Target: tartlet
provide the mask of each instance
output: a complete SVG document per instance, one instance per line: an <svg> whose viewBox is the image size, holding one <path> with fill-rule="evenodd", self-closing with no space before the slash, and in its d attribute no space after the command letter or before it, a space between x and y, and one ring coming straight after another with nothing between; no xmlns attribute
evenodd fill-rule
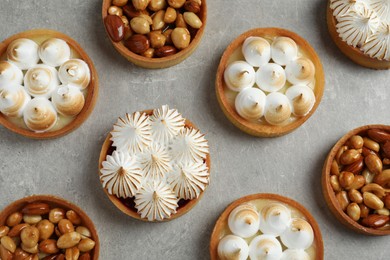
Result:
<svg viewBox="0 0 390 260"><path fill-rule="evenodd" d="M182 118L176 109L169 109L167 105L159 109L141 111L126 115L125 119L119 118L112 132L107 135L101 150L99 160L99 175L104 191L112 203L125 214L138 220L154 222L168 221L180 217L189 211L199 202L210 182L210 158L207 141L192 122L187 119ZM172 148L175 139L170 139L170 143L162 144L166 141L161 135L161 139L156 139L155 132L145 132L146 139L139 139L141 144L143 141L150 142L146 148L132 150L134 146L118 149L120 144L127 141L127 139L114 138L115 144L113 140L113 133L117 136L118 125L123 123L130 118L136 119L144 124L146 120L141 120L146 115L148 123L151 117L167 111L171 118L181 117L178 121L182 130L174 138L178 138L182 133L186 139L187 134L194 135L201 141L204 149L201 157L196 158L201 159L195 162L188 160L187 156L176 156ZM185 185L180 178L193 170L199 175L192 175L184 180ZM147 162L150 157L158 163L158 169ZM154 204L157 194L163 199L157 199L164 204L158 205ZM127 172L126 178L120 178ZM153 210L157 214L148 214ZM195 154L199 152L194 150ZM121 166L118 170L119 163ZM166 209L161 211L158 209Z"/></svg>
<svg viewBox="0 0 390 260"><path fill-rule="evenodd" d="M109 39L113 45L116 50L124 57L129 61L140 67L151 69L158 69L170 67L182 62L187 58L193 53L200 43L203 36L206 25L207 19L207 5L206 0L202 0L199 12L197 14L203 24L201 28L198 29L194 37L190 37L192 38L189 46L184 49L179 51L175 54L169 56L158 58L151 58L142 56L135 53L129 50L125 45L123 40L116 42L112 40L107 31L107 28L105 27ZM103 24L108 14L108 10L111 5L112 0L103 0L102 9L102 14ZM131 1L128 3L131 4Z"/></svg>
<svg viewBox="0 0 390 260"><path fill-rule="evenodd" d="M332 39L341 51L349 58L356 63L362 66L374 69L390 69L390 24L389 7L387 2L382 0L368 1L329 0L327 7L327 19L328 29Z"/></svg>
<svg viewBox="0 0 390 260"><path fill-rule="evenodd" d="M22 78L15 81L18 83L7 84L8 91L27 95L24 99L34 101L32 104L26 103L23 109L27 116L20 115L16 118L11 118L0 112L0 124L14 132L27 137L37 139L44 139L60 137L69 133L79 127L88 117L91 113L95 105L98 95L98 78L96 70L91 60L87 54L76 41L64 34L56 31L44 29L35 29L16 34L7 39L0 44L0 54L2 65L9 66L10 63L17 66L20 71L15 74ZM38 50L38 54L31 51L31 56L25 56L31 58L30 64L21 64L16 60L6 61L7 59L7 48L13 49L12 44L16 44L17 41L22 41L25 47L32 46ZM86 72L85 80L78 82L71 82L73 79L67 74L73 68L83 68L78 73ZM34 107L38 107L33 103L39 103L40 107L44 108L44 117L47 122L43 124L41 120L36 121L37 115L31 112ZM54 46L62 51L63 56L55 56L50 53ZM48 89L47 94L43 93L41 85ZM51 96L61 89L64 91L53 97ZM72 98L64 98L63 94ZM39 84L48 84L47 87ZM30 129L27 127L26 122L28 122ZM13 59L13 56L8 58L8 60ZM30 113L25 112L29 108ZM49 101L54 98L53 102Z"/></svg>
<svg viewBox="0 0 390 260"><path fill-rule="evenodd" d="M331 183L331 177L336 175L332 173L332 165L334 161L339 160L337 157L341 158L339 151L345 147L350 147L350 138L357 135L370 138L368 131L377 130L388 132L388 140L390 145L390 126L384 125L366 125L350 131L337 141L328 154L323 166L322 173L322 189L325 200L329 208L335 217L345 226L359 233L367 235L390 235L390 225L389 218L386 225L379 227L369 227L362 224L364 218L360 216L357 220L353 220L348 214L348 211L343 209L338 199L336 192ZM352 172L354 177L365 175L361 174L364 169L369 169L364 158L368 157L362 153L363 157L359 155L362 159L351 164L338 167L339 175L337 175L339 180L342 173L345 172ZM350 205L356 202L358 205L365 204L364 200L359 203L352 199L350 192L352 188L343 188L341 185L342 189L338 192L348 191L347 202ZM364 186L370 184L374 184L374 188L379 187L375 178L370 182L364 181L359 188L353 189L363 193ZM383 171L387 170L387 174L390 175L390 166L383 164ZM385 184L384 188L385 194L390 194L389 184ZM374 209L369 209L371 213L366 214L374 214ZM385 208L390 206L386 203ZM372 175L377 176L379 175L373 173ZM362 209L358 212L363 212ZM364 176L363 180L367 178ZM377 194L375 190L373 193Z"/></svg>
<svg viewBox="0 0 390 260"><path fill-rule="evenodd" d="M323 94L325 81L323 70L319 57L308 42L293 32L278 28L257 28L243 33L230 43L223 54L218 67L216 78L216 92L218 101L224 113L233 124L241 130L249 134L260 137L272 137L279 136L289 133L299 127L314 113L320 102ZM297 100L298 95L303 98ZM249 105L252 101L253 107ZM295 99L300 102L295 103Z"/></svg>
<svg viewBox="0 0 390 260"><path fill-rule="evenodd" d="M254 194L240 198L229 205L220 216L215 225L211 236L210 247L210 255L212 260L221 259L220 254L224 255L226 259L246 259L247 255L263 252L267 254L275 254L275 259L279 259L283 253L285 254L283 259L291 259L287 256L301 256L297 259L323 259L324 250L322 236L318 224L310 213L300 204L288 198L274 194ZM298 230L305 230L301 235L302 241L292 234ZM256 248L256 244L261 245L263 240L267 241L264 251L260 248ZM286 243L289 251L285 253L287 248ZM234 244L229 242L234 240Z"/></svg>
<svg viewBox="0 0 390 260"><path fill-rule="evenodd" d="M95 227L93 223L86 213L82 209L68 201L53 195L32 195L15 201L4 208L0 213L0 226L6 225L7 217L16 212L19 212L29 204L34 203L43 203L48 204L52 208L59 208L63 209L67 211L69 210L73 211L77 213L81 220L81 225L85 227L89 230L90 234L90 238L95 242L94 248L91 250L89 259L93 259L95 260L99 259L100 244L98 234Z"/></svg>

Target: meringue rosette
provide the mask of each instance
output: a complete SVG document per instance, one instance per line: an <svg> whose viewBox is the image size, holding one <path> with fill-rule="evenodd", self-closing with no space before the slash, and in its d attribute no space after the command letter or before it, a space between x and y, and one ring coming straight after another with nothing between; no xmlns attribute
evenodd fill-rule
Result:
<svg viewBox="0 0 390 260"><path fill-rule="evenodd" d="M248 120L258 120L264 115L266 99L266 96L263 91L257 88L249 88L242 91L236 96L235 103L235 107L238 114L242 117Z"/></svg>
<svg viewBox="0 0 390 260"><path fill-rule="evenodd" d="M310 59L303 57L301 57L296 59L289 62L286 66L285 71L287 79L291 84L302 84L306 85L310 83L314 80L315 72L315 67L313 63Z"/></svg>
<svg viewBox="0 0 390 260"><path fill-rule="evenodd" d="M287 229L290 224L291 220L291 211L285 206L279 203L271 203L263 208L260 214L261 218L260 225L260 229L262 233L269 234L276 236L280 235Z"/></svg>
<svg viewBox="0 0 390 260"><path fill-rule="evenodd" d="M10 62L6 61L2 60L4 61L0 61L0 90L1 90L7 85L22 85L24 76L22 70L17 67L17 66Z"/></svg>
<svg viewBox="0 0 390 260"><path fill-rule="evenodd" d="M306 251L299 249L285 249L287 250L283 251L281 258L281 260L310 260L310 256L309 255Z"/></svg>
<svg viewBox="0 0 390 260"><path fill-rule="evenodd" d="M278 91L284 87L286 82L286 75L285 71L280 65L273 63L269 63L265 65L261 67L260 67L256 73L256 82L257 86L264 91L269 92L274 92Z"/></svg>
<svg viewBox="0 0 390 260"><path fill-rule="evenodd" d="M23 87L19 85L6 85L0 92L0 112L4 114L5 116L10 117L22 117L25 108L28 103L31 99L31 98L27 93Z"/></svg>
<svg viewBox="0 0 390 260"><path fill-rule="evenodd" d="M59 84L58 74L57 70L53 67L46 65L42 64L38 64L28 70L25 75L24 80L24 85L28 93L33 97L42 97L49 98L54 90Z"/></svg>
<svg viewBox="0 0 390 260"><path fill-rule="evenodd" d="M7 57L9 61L17 66L22 70L26 70L31 67L35 65L39 62L38 49L38 44L33 41L29 39L23 38L15 40L8 45L7 50Z"/></svg>
<svg viewBox="0 0 390 260"><path fill-rule="evenodd" d="M100 161L101 179L110 177L110 182L103 183L103 187L109 195L119 198L125 198L121 207L117 206L125 213L133 217L149 221L162 221L180 216L192 207L194 203L177 203L181 200L196 200L200 198L202 193L208 186L210 177L208 156L209 152L208 143L203 134L188 121L175 109L170 109L166 104L162 107L144 112L137 112L118 119L111 132L111 136L107 137L104 147L105 154L101 154ZM111 149L126 155L125 158L131 159L131 165L137 168L137 184L132 190L138 190L130 193L126 197L122 197L116 193L108 191L109 184L120 190L128 190L128 185L125 180L119 182L119 177L123 175L121 168L128 169L119 162L114 162L109 153ZM109 196L116 206L118 201ZM135 204L136 211L130 206ZM107 166L107 162L111 162L111 166ZM103 177L106 173L108 177ZM126 187L118 187L127 185Z"/></svg>
<svg viewBox="0 0 390 260"><path fill-rule="evenodd" d="M81 112L83 108L85 103L85 99L83 94L78 87L71 85L59 85L52 95L52 102L58 112L62 115L68 117L73 117L77 115Z"/></svg>
<svg viewBox="0 0 390 260"><path fill-rule="evenodd" d="M82 89L83 89L87 88L90 82L91 75L90 70L87 63L84 61L80 59L70 59L63 63L60 67L58 73L60 81L64 84L71 84L77 86Z"/></svg>
<svg viewBox="0 0 390 260"><path fill-rule="evenodd" d="M235 61L228 65L224 72L224 80L226 85L230 90L238 92L246 88L249 88L253 86L256 80L256 76L254 68L246 62L244 61Z"/></svg>
<svg viewBox="0 0 390 260"><path fill-rule="evenodd" d="M250 204L244 204L235 208L230 214L228 220L228 225L233 234L237 235L241 237L246 238L250 237L254 235L258 232L260 224L260 216L257 211L256 207Z"/></svg>
<svg viewBox="0 0 390 260"><path fill-rule="evenodd" d="M289 248L296 249L305 249L309 248L312 244L314 239L314 234L313 230L311 226L306 220L299 218L293 218L289 226L284 233L281 234L281 240L284 245Z"/></svg>
<svg viewBox="0 0 390 260"><path fill-rule="evenodd" d="M178 206L178 200L175 194L171 189L169 185L163 182L154 182L152 183L148 183L142 186L141 188L135 196L134 203L135 201L135 207L142 218L146 218L150 221L161 221L168 218L175 213Z"/></svg>
<svg viewBox="0 0 390 260"><path fill-rule="evenodd" d="M269 42L265 39L261 37L248 37L244 42L242 48L242 52L246 61L251 65L255 67L259 67L264 65L268 63L270 61L271 57L271 47Z"/></svg>
<svg viewBox="0 0 390 260"><path fill-rule="evenodd" d="M313 91L310 87L303 85L295 85L291 87L286 91L286 95L291 104L292 112L295 116L299 117L307 115L312 109L315 103L316 99Z"/></svg>
<svg viewBox="0 0 390 260"><path fill-rule="evenodd" d="M278 260L281 258L282 254L282 247L280 243L274 236L270 235L260 235L256 237L250 242L249 249L249 251L250 259L269 260Z"/></svg>
<svg viewBox="0 0 390 260"><path fill-rule="evenodd" d="M126 152L114 151L111 156L107 156L106 161L102 162L102 167L100 170L101 174L100 179L104 188L107 189L108 193L116 196L119 198L126 198L135 196L136 192L141 188L141 182L143 177L143 173L141 167L137 161Z"/></svg>
<svg viewBox="0 0 390 260"><path fill-rule="evenodd" d="M232 235L228 235L221 239L221 240L218 245L218 255L221 260L247 260L247 259L249 255L249 247L246 241L242 238L238 236Z"/></svg>
<svg viewBox="0 0 390 260"><path fill-rule="evenodd" d="M267 122L272 125L281 125L286 123L290 118L292 110L291 107L290 103L288 99L284 94L278 92L274 92L272 93L271 93L267 96L264 117Z"/></svg>
<svg viewBox="0 0 390 260"><path fill-rule="evenodd" d="M58 118L57 113L53 105L50 101L45 98L41 97L37 97L28 102L24 110L23 116L26 126L31 130L37 132L42 132L50 130L56 123Z"/></svg>
<svg viewBox="0 0 390 260"><path fill-rule="evenodd" d="M280 65L285 65L289 62L297 57L298 53L298 47L295 41L292 39L288 37L278 37L272 42L271 49L271 54L272 60L276 63Z"/></svg>
<svg viewBox="0 0 390 260"><path fill-rule="evenodd" d="M45 41L40 45L38 50L38 54L43 63L46 64L50 66L57 67L69 60L71 55L71 51L69 45L64 40L56 38L50 38Z"/></svg>

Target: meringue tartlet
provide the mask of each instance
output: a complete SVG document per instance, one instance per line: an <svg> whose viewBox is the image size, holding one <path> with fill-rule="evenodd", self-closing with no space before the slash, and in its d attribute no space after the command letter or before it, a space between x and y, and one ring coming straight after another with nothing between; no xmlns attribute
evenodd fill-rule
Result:
<svg viewBox="0 0 390 260"><path fill-rule="evenodd" d="M359 65L374 69L390 69L390 17L389 2L386 0L365 0L359 1L337 0L329 0L327 8L327 19L328 29L333 40L339 48L346 56Z"/></svg>
<svg viewBox="0 0 390 260"><path fill-rule="evenodd" d="M315 51L303 38L292 32L278 28L257 28L244 33L235 39L227 48L221 58L217 73L216 84L217 99L223 111L230 121L243 131L254 136L269 137L284 135L294 130L304 123L315 111L321 100L324 88L324 75L321 63Z"/></svg>
<svg viewBox="0 0 390 260"><path fill-rule="evenodd" d="M322 237L318 224L309 212L300 204L288 198L274 194L254 194L239 199L235 201L225 209L217 221L211 236L210 249L210 255L212 260L226 260L267 259L323 259L324 251Z"/></svg>
<svg viewBox="0 0 390 260"><path fill-rule="evenodd" d="M66 134L80 126L87 118L94 108L98 92L98 84L97 73L91 60L82 48L72 39L68 36L56 31L42 29L22 32L7 39L0 46L0 123L10 130L27 137L41 139L58 137Z"/></svg>
<svg viewBox="0 0 390 260"><path fill-rule="evenodd" d="M203 135L190 121L186 119L175 109L170 109L166 104L160 108L127 114L123 118L119 118L104 143L99 157L99 174L102 185L105 192L114 205L127 215L140 220L157 222L170 220L178 217L189 211L201 198L210 181L210 159L208 142Z"/></svg>

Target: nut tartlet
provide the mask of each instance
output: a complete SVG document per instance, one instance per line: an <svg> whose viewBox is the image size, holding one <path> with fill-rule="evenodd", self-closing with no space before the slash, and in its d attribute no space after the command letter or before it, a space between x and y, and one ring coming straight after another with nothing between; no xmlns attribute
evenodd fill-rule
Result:
<svg viewBox="0 0 390 260"><path fill-rule="evenodd" d="M327 8L327 19L328 29L333 40L341 51L349 58L356 63L362 66L374 69L390 69L390 14L388 1L382 0L364 0L360 1L338 0L329 0Z"/></svg>
<svg viewBox="0 0 390 260"><path fill-rule="evenodd" d="M220 216L217 221L211 236L210 249L211 260L226 259L323 259L324 250L322 236L318 224L309 212L300 204L288 198L274 194L254 194L240 198L229 205Z"/></svg>
<svg viewBox="0 0 390 260"><path fill-rule="evenodd" d="M159 69L173 66L183 61L193 53L200 43L205 29L207 17L207 5L206 0L170 0L166 1L154 0L103 0L102 11L102 15L103 21L108 37L117 51L129 61L138 66L151 69Z"/></svg>
<svg viewBox="0 0 390 260"><path fill-rule="evenodd" d="M258 28L243 33L230 43L223 54L218 67L216 78L216 92L218 101L224 113L233 124L246 133L261 137L272 137L284 135L294 130L304 123L315 111L319 104L323 94L325 81L322 65L316 53L306 40L294 33L280 28Z"/></svg>
<svg viewBox="0 0 390 260"><path fill-rule="evenodd" d="M61 198L50 195L33 195L21 199L14 202L3 209L0 214L0 236L1 240L0 251L0 258L5 259L41 259L45 257L52 259L91 259L98 260L100 247L98 234L93 223L84 211L77 206Z"/></svg>
<svg viewBox="0 0 390 260"><path fill-rule="evenodd" d="M43 139L59 137L69 133L81 125L88 117L94 108L98 94L98 79L96 70L90 58L77 42L68 36L56 31L44 29L37 29L19 33L10 37L0 44L0 124L14 132L30 138Z"/></svg>
<svg viewBox="0 0 390 260"><path fill-rule="evenodd" d="M165 105L158 109L136 112L119 119L105 140L102 147L99 160L99 175L104 191L114 205L125 214L134 218L144 221L156 222L172 220L185 214L199 202L210 182L210 159L208 142L192 122L186 119L175 109L170 109Z"/></svg>
<svg viewBox="0 0 390 260"><path fill-rule="evenodd" d="M329 153L324 164L322 172L322 188L325 199L331 211L340 222L352 230L368 235L390 235L390 130L390 126L382 125L367 125L355 129L349 132L340 139L333 147Z"/></svg>

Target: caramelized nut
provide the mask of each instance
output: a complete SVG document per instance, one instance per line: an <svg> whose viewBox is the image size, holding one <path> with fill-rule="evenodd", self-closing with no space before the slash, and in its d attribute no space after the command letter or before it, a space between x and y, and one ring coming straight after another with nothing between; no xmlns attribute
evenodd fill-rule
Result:
<svg viewBox="0 0 390 260"><path fill-rule="evenodd" d="M113 0L112 3L114 5L120 7L125 6L128 2L128 0Z"/></svg>
<svg viewBox="0 0 390 260"><path fill-rule="evenodd" d="M365 157L369 155L369 154L373 154L378 156L378 153L372 150L365 147L363 147L362 150L362 155Z"/></svg>
<svg viewBox="0 0 390 260"><path fill-rule="evenodd" d="M148 14L147 11L140 11L135 9L134 6L130 5L127 5L123 7L123 12L128 18L132 18L137 17L142 14Z"/></svg>
<svg viewBox="0 0 390 260"><path fill-rule="evenodd" d="M336 194L336 198L339 204L339 205L344 212L349 204L349 200L347 194L347 192L345 191L341 191Z"/></svg>
<svg viewBox="0 0 390 260"><path fill-rule="evenodd" d="M142 15L137 16L143 18L147 21L149 25L152 25L153 24L153 20L152 19L149 15L144 14L140 14Z"/></svg>
<svg viewBox="0 0 390 260"><path fill-rule="evenodd" d="M1 245L0 246L0 259L3 260L12 260L13 258L13 256L11 252L6 249Z"/></svg>
<svg viewBox="0 0 390 260"><path fill-rule="evenodd" d="M74 227L71 221L67 219L62 219L58 224L59 232L60 230L61 234L69 233L74 231Z"/></svg>
<svg viewBox="0 0 390 260"><path fill-rule="evenodd" d="M365 157L364 161L369 171L375 174L378 174L382 172L382 169L383 167L381 159L378 156L371 154L366 157Z"/></svg>
<svg viewBox="0 0 390 260"><path fill-rule="evenodd" d="M375 214L381 215L388 216L390 215L390 210L386 208L381 208L383 209L377 210L376 209Z"/></svg>
<svg viewBox="0 0 390 260"><path fill-rule="evenodd" d="M201 10L200 9L201 5L195 0L187 0L184 5L184 9L190 12L197 13Z"/></svg>
<svg viewBox="0 0 390 260"><path fill-rule="evenodd" d="M71 233L66 233L59 237L59 238L57 241L57 247L61 249L65 249L73 247L77 245L81 239L81 235L79 233L75 232L69 232Z"/></svg>
<svg viewBox="0 0 390 260"><path fill-rule="evenodd" d="M123 23L125 28L128 27L129 27L129 21L127 17L123 15L121 16L120 17Z"/></svg>
<svg viewBox="0 0 390 260"><path fill-rule="evenodd" d="M29 224L25 223L21 223L23 224L19 224L13 227L8 234L11 238L12 237L20 236L21 231L25 228L29 226Z"/></svg>
<svg viewBox="0 0 390 260"><path fill-rule="evenodd" d="M369 214L370 210L365 204L362 203L360 204L359 205L361 212L361 216L362 218L366 218Z"/></svg>
<svg viewBox="0 0 390 260"><path fill-rule="evenodd" d="M339 175L339 182L342 187L345 188L349 187L354 182L355 176L353 173L344 171Z"/></svg>
<svg viewBox="0 0 390 260"><path fill-rule="evenodd" d="M365 179L367 184L372 183L374 179L375 175L375 174L371 172L367 169L364 169L362 173L362 175Z"/></svg>
<svg viewBox="0 0 390 260"><path fill-rule="evenodd" d="M31 215L41 215L48 214L50 210L50 208L48 204L44 203L39 203L39 202L37 203L30 203L24 207L21 211L21 213Z"/></svg>
<svg viewBox="0 0 390 260"><path fill-rule="evenodd" d="M20 212L16 212L12 214L7 218L6 223L7 226L12 227L17 225L20 224L23 218L23 216Z"/></svg>
<svg viewBox="0 0 390 260"><path fill-rule="evenodd" d="M28 226L21 231L20 237L23 244L28 248L32 248L37 245L37 244L39 240L39 231L36 227L32 226ZM34 252L29 252L31 253L33 253ZM26 251L28 252L30 251Z"/></svg>
<svg viewBox="0 0 390 260"><path fill-rule="evenodd" d="M145 10L149 4L150 0L132 0L132 3L135 9L140 10Z"/></svg>
<svg viewBox="0 0 390 260"><path fill-rule="evenodd" d="M21 248L17 248L15 251L14 256L16 257L13 259L18 260L23 260L28 259L29 256L30 258L30 254L22 250Z"/></svg>
<svg viewBox="0 0 390 260"><path fill-rule="evenodd" d="M192 12L184 12L183 16L186 23L193 28L197 29L201 28L203 24L199 17L194 13Z"/></svg>
<svg viewBox="0 0 390 260"><path fill-rule="evenodd" d="M390 193L386 195L384 199L384 203L386 208L389 209L390 209Z"/></svg>
<svg viewBox="0 0 390 260"><path fill-rule="evenodd" d="M179 27L183 28L187 28L187 25L184 19L183 14L182 14L178 12L177 11L177 15L175 23L176 28Z"/></svg>
<svg viewBox="0 0 390 260"><path fill-rule="evenodd" d="M355 136L350 137L348 141L348 144L349 148L356 149L360 149L364 146L363 145L364 142L362 137L358 135L353 135Z"/></svg>
<svg viewBox="0 0 390 260"><path fill-rule="evenodd" d="M54 224L49 221L50 220L45 219L43 220L41 220L36 226L39 232L39 240L45 240L50 238L54 232Z"/></svg>
<svg viewBox="0 0 390 260"><path fill-rule="evenodd" d="M357 161L351 164L346 166L343 170L346 171L351 172L355 174L357 174L361 172L364 167L363 157L359 157L361 158L357 160Z"/></svg>
<svg viewBox="0 0 390 260"><path fill-rule="evenodd" d="M165 9L167 5L166 0L151 0L148 6L150 10L156 12L160 10Z"/></svg>
<svg viewBox="0 0 390 260"><path fill-rule="evenodd" d="M362 188L365 184L365 178L361 175L356 175L354 178L354 180L352 184L345 188L348 190L353 189L359 190L358 189Z"/></svg>
<svg viewBox="0 0 390 260"><path fill-rule="evenodd" d="M78 249L82 252L87 252L91 250L95 247L95 243L92 239L88 238L85 238L81 240L78 245Z"/></svg>
<svg viewBox="0 0 390 260"><path fill-rule="evenodd" d="M382 149L385 157L390 158L390 141L386 141L382 146Z"/></svg>
<svg viewBox="0 0 390 260"><path fill-rule="evenodd" d="M358 221L360 218L360 213L361 215L360 208L357 203L353 202L354 203L349 204L347 208L347 213L349 217L355 221Z"/></svg>
<svg viewBox="0 0 390 260"><path fill-rule="evenodd" d="M89 253L85 253L81 255L79 259L80 260L90 260L91 258Z"/></svg>
<svg viewBox="0 0 390 260"><path fill-rule="evenodd" d="M368 207L372 209L377 210L381 209L384 207L384 203L374 194L370 192L364 192L363 195L364 204Z"/></svg>
<svg viewBox="0 0 390 260"><path fill-rule="evenodd" d="M172 7L168 7L165 12L165 14L163 20L165 23L169 24L175 22L177 15L176 10L173 8Z"/></svg>
<svg viewBox="0 0 390 260"><path fill-rule="evenodd" d="M351 201L359 204L363 202L363 197L361 193L357 190L356 189L352 189L348 191L348 196Z"/></svg>
<svg viewBox="0 0 390 260"><path fill-rule="evenodd" d="M38 244L37 244L33 247L29 248L31 247L28 247L22 243L21 247L22 249L23 250L31 254L37 254L39 252L38 248Z"/></svg>
<svg viewBox="0 0 390 260"><path fill-rule="evenodd" d="M121 8L117 6L113 5L114 6L110 6L108 9L108 14L111 15L121 16L123 15L123 11L122 8Z"/></svg>
<svg viewBox="0 0 390 260"><path fill-rule="evenodd" d="M154 54L154 49L152 48L150 48L146 50L142 55L143 56L149 58L153 58Z"/></svg>
<svg viewBox="0 0 390 260"><path fill-rule="evenodd" d="M142 17L139 16L132 19L131 18L130 25L131 29L136 33L142 34L146 34L150 32L150 27L148 21Z"/></svg>
<svg viewBox="0 0 390 260"><path fill-rule="evenodd" d="M363 138L364 142L364 147L365 147L373 151L378 152L379 152L380 146L378 143L369 138L365 137Z"/></svg>
<svg viewBox="0 0 390 260"><path fill-rule="evenodd" d="M385 169L387 170L384 170L379 174L375 176L374 181L376 183L385 188L388 187L390 187L390 169Z"/></svg>
<svg viewBox="0 0 390 260"><path fill-rule="evenodd" d="M14 241L11 237L7 236L3 236L0 240L1 244L4 248L12 253L14 253L16 249L16 245Z"/></svg>
<svg viewBox="0 0 390 260"><path fill-rule="evenodd" d="M339 182L338 177L336 175L332 175L330 178L330 183L332 187L332 189L336 192L338 192L342 190L342 189Z"/></svg>
<svg viewBox="0 0 390 260"><path fill-rule="evenodd" d="M8 226L0 226L0 238L2 238L2 237L7 235L8 234L10 229L9 228Z"/></svg>
<svg viewBox="0 0 390 260"><path fill-rule="evenodd" d="M188 47L190 43L191 38L190 33L186 28L177 28L173 29L171 36L172 41L174 45L177 49L181 50Z"/></svg>
<svg viewBox="0 0 390 260"><path fill-rule="evenodd" d="M353 149L349 149L342 153L340 157L340 163L344 165L348 165L353 163L360 159L361 157L361 155L357 150Z"/></svg>
<svg viewBox="0 0 390 260"><path fill-rule="evenodd" d="M149 35L150 43L152 48L159 48L165 45L166 39L166 38L161 32L157 31L153 31L149 33Z"/></svg>
<svg viewBox="0 0 390 260"><path fill-rule="evenodd" d="M122 20L119 16L115 15L108 15L105 19L104 21L106 29L110 37L114 42L118 42L122 40L124 36L124 25Z"/></svg>
<svg viewBox="0 0 390 260"><path fill-rule="evenodd" d="M76 229L76 232L80 234L83 237L81 238L91 237L91 233L89 229L86 227L82 226L78 226Z"/></svg>
<svg viewBox="0 0 390 260"><path fill-rule="evenodd" d="M172 7L176 9L177 9L181 8L184 4L186 0L168 0L168 4Z"/></svg>
<svg viewBox="0 0 390 260"><path fill-rule="evenodd" d="M76 225L80 225L81 223L81 219L79 215L74 211L72 210L70 210L66 212L66 216L68 220L69 219L72 223L72 224Z"/></svg>
<svg viewBox="0 0 390 260"><path fill-rule="evenodd" d="M166 44L169 44L167 45L173 44L171 38L171 34L173 30L174 29L168 29L164 31L163 34L166 38Z"/></svg>
<svg viewBox="0 0 390 260"><path fill-rule="evenodd" d="M332 162L330 171L332 175L339 175L340 173L339 165L338 164L336 160L332 160L334 161Z"/></svg>
<svg viewBox="0 0 390 260"><path fill-rule="evenodd" d="M152 24L152 30L158 30L162 29L165 25L164 19L165 13L165 11L163 10L158 10L160 11L156 12L152 19L153 23Z"/></svg>
<svg viewBox="0 0 390 260"><path fill-rule="evenodd" d="M65 217L65 211L63 209L59 208L53 208L49 213L49 221L55 224L56 224L62 219Z"/></svg>
<svg viewBox="0 0 390 260"><path fill-rule="evenodd" d="M379 143L386 142L386 141L390 141L390 133L384 130L378 129L371 129L367 131L368 136L373 140Z"/></svg>
<svg viewBox="0 0 390 260"><path fill-rule="evenodd" d="M78 248L77 247L74 247L66 249L65 254L65 259L68 260L78 260L79 258L80 252Z"/></svg>
<svg viewBox="0 0 390 260"><path fill-rule="evenodd" d="M366 185L360 190L363 192L369 192L374 193L377 197L381 198L385 196L385 191L383 187L375 183L371 183Z"/></svg>
<svg viewBox="0 0 390 260"><path fill-rule="evenodd" d="M29 224L32 225L37 224L40 220L41 222L42 218L41 215L29 215L25 214L24 216L23 214L23 220L24 222Z"/></svg>
<svg viewBox="0 0 390 260"><path fill-rule="evenodd" d="M373 228L377 228L381 227L385 225L389 222L390 217L388 216L379 215L375 214L372 214L363 219L361 223L365 226Z"/></svg>
<svg viewBox="0 0 390 260"><path fill-rule="evenodd" d="M149 50L150 44L148 39L146 36L139 34L134 34L136 35L132 35L129 39L125 41L125 46L131 51L135 53L140 54L144 53L148 48Z"/></svg>
<svg viewBox="0 0 390 260"><path fill-rule="evenodd" d="M52 239L47 239L40 242L39 246L39 250L44 253L49 254L55 254L60 251L59 250L56 244L56 240Z"/></svg>
<svg viewBox="0 0 390 260"><path fill-rule="evenodd" d="M166 57L177 53L177 49L175 47L171 46L164 46L155 50L155 55L158 57Z"/></svg>

